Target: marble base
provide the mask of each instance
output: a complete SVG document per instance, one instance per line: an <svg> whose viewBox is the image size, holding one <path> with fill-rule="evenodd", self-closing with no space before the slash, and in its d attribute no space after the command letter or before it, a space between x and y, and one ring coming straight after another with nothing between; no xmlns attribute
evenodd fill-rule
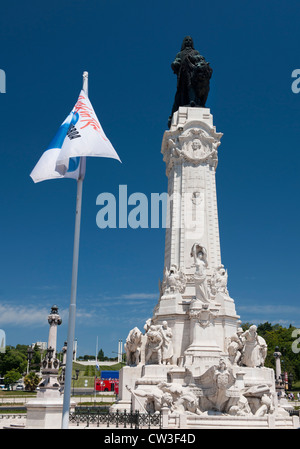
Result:
<svg viewBox="0 0 300 449"><path fill-rule="evenodd" d="M60 398L37 398L30 400L27 404L27 415L26 428L30 429L34 429L38 428L43 429L57 429L61 428L62 424L63 396Z"/></svg>

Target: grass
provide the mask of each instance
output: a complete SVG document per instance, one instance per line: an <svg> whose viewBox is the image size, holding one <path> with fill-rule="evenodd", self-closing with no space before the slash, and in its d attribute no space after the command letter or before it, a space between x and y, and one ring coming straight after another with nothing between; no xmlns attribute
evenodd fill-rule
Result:
<svg viewBox="0 0 300 449"><path fill-rule="evenodd" d="M26 408L22 409L20 409L16 410L12 408L9 408L5 409L1 409L0 414L1 415L13 414L16 415L22 414L26 414L27 412Z"/></svg>
<svg viewBox="0 0 300 449"><path fill-rule="evenodd" d="M3 390L0 390L0 398L2 397L6 397L10 396L14 397L15 396L27 396L25 397L33 396L33 398L36 394L36 392L27 391L21 390L20 391L14 390L7 391Z"/></svg>
<svg viewBox="0 0 300 449"><path fill-rule="evenodd" d="M100 377L101 371L118 371L125 365L121 363L116 363L115 365L109 366L104 365L100 365L100 370L97 370L95 365L82 365L78 362L74 362L73 365L72 377L76 377L76 370L79 370L78 379L73 381L72 382L72 389L74 381L74 387L77 388L87 387L88 388L94 388L94 382L95 376ZM87 386L86 384L85 380L87 382Z"/></svg>

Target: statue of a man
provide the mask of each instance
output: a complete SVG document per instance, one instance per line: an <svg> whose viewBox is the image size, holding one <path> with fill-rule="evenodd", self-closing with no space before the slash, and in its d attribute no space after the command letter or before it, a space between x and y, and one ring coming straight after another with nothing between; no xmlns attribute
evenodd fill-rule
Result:
<svg viewBox="0 0 300 449"><path fill-rule="evenodd" d="M244 339L244 346L243 350L241 363L245 366L252 367L257 367L264 366L264 362L267 354L267 345L265 340L257 334L257 328L255 325L251 325L249 329L242 334L242 338Z"/></svg>
<svg viewBox="0 0 300 449"><path fill-rule="evenodd" d="M172 364L173 350L172 338L173 336L171 329L168 325L167 321L163 321L161 329L161 333L163 337L162 354L162 362L165 364Z"/></svg>
<svg viewBox="0 0 300 449"><path fill-rule="evenodd" d="M206 102L209 91L209 82L212 75L212 69L209 64L205 59L194 47L193 41L190 36L186 36L183 41L181 51L177 54L175 59L171 65L172 70L177 76L177 89L171 115L169 118L169 128L170 126L173 113L178 110L179 106L192 106L205 107Z"/></svg>

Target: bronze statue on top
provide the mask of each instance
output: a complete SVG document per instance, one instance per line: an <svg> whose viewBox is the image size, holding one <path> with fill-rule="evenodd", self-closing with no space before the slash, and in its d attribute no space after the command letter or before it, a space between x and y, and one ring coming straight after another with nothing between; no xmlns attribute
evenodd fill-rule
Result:
<svg viewBox="0 0 300 449"><path fill-rule="evenodd" d="M171 65L173 71L177 76L177 89L171 115L168 124L170 126L173 113L178 110L179 106L204 107L206 102L209 91L209 82L213 71L209 64L205 59L194 47L193 41L190 36L186 36L183 41L181 51L177 54L175 59Z"/></svg>

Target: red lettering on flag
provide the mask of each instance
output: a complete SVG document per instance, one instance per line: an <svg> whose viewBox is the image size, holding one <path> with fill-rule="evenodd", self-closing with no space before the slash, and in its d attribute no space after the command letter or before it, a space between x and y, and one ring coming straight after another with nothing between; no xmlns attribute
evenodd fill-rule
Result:
<svg viewBox="0 0 300 449"><path fill-rule="evenodd" d="M99 132L101 136L104 140L108 140L103 134L101 127L98 121L95 117L92 116L93 112L92 108L91 108L86 104L84 96L80 95L77 102L75 106L75 111L79 113L80 117L82 123L86 123L80 129L86 128L86 127L90 126L95 130Z"/></svg>

